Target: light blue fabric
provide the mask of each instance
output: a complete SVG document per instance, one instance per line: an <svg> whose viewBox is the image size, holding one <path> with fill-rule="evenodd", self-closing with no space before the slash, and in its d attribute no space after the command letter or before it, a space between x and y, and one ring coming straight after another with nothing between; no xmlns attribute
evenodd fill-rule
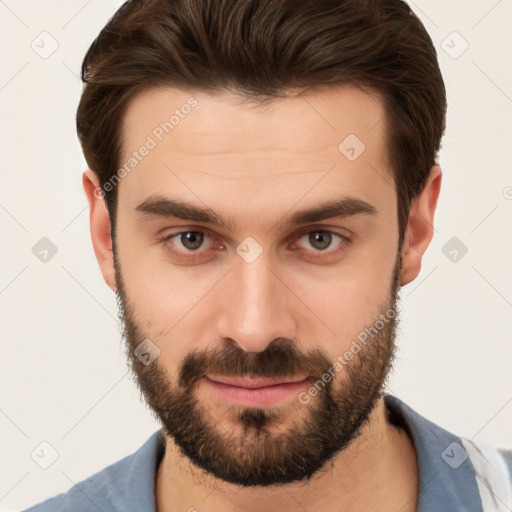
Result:
<svg viewBox="0 0 512 512"><path fill-rule="evenodd" d="M164 452L164 446L160 436L160 431L156 431L137 451L73 486L69 491L49 499L26 510L32 512L156 512L154 487L158 464Z"/></svg>
<svg viewBox="0 0 512 512"><path fill-rule="evenodd" d="M392 421L403 427L410 435L415 447L418 459L420 484L418 512L482 512L481 502L473 468L468 458L461 462L456 461L457 445L462 446L461 439L423 417L399 399L391 395L385 395L384 399ZM68 491L29 508L24 512L156 512L155 499L155 484L156 470L165 450L160 431L156 431L139 450L75 485ZM506 451L507 456L511 458L511 451Z"/></svg>

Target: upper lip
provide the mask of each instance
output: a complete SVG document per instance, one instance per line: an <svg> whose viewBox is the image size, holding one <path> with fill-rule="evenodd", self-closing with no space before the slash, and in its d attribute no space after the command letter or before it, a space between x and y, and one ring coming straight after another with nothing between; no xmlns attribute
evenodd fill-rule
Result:
<svg viewBox="0 0 512 512"><path fill-rule="evenodd" d="M300 382L306 379L306 376L294 377L285 377L273 378L257 377L251 378L247 377L229 376L208 376L208 379L228 385L247 388L258 388L288 383Z"/></svg>

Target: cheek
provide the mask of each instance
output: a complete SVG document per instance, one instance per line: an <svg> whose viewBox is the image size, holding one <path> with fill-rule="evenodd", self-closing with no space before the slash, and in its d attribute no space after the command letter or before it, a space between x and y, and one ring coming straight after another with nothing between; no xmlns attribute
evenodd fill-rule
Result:
<svg viewBox="0 0 512 512"><path fill-rule="evenodd" d="M129 304L134 308L133 320L143 340L147 338L157 345L160 351L158 361L160 366L168 371L171 375L176 376L178 364L193 350L199 347L209 327L207 316L208 307L212 307L207 293L219 279L218 272L199 267L195 269L180 267L174 267L168 262L161 263L148 257L147 252L129 246L119 237L118 254L125 291Z"/></svg>
<svg viewBox="0 0 512 512"><path fill-rule="evenodd" d="M389 298L396 255L385 254L377 251L373 251L332 269L328 272L324 269L309 276L296 276L294 289L307 307L301 307L297 314L300 336L310 344L315 344L321 348L332 358L344 353L352 341L367 327L372 325L382 312L389 308Z"/></svg>
<svg viewBox="0 0 512 512"><path fill-rule="evenodd" d="M314 334L308 339L317 340L320 345L323 338L327 344L324 349L330 352L336 346L340 350L344 349L357 334L373 321L373 318L379 315L379 305L383 304L388 291L378 293L374 282L368 285L354 278L341 281L331 280L329 286L319 287L314 292L306 296L304 301L316 315L311 317L310 328Z"/></svg>

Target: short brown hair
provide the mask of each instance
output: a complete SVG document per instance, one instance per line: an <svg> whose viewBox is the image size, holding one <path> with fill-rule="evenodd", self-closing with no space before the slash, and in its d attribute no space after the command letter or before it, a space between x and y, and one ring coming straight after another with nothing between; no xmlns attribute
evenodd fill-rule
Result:
<svg viewBox="0 0 512 512"><path fill-rule="evenodd" d="M131 0L124 3L109 21L89 48L83 61L81 74L84 86L76 117L77 131L87 164L98 174L101 187L118 171L122 149L122 121L129 101L138 92L150 87L163 85L212 93L231 92L249 99L263 102L285 96L292 90L306 91L313 87L351 85L379 93L384 100L388 161L393 172L397 192L400 246L404 238L412 199L420 193L436 160L445 128L446 92L433 43L421 22L402 0ZM112 232L114 238L117 194L115 188L104 195L109 212Z"/></svg>

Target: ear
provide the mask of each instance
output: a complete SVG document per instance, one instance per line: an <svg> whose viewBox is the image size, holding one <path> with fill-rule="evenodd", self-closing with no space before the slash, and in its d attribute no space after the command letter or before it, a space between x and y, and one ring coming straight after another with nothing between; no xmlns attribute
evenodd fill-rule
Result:
<svg viewBox="0 0 512 512"><path fill-rule="evenodd" d="M433 237L434 228L433 224L435 212L440 191L442 175L441 169L438 165L434 165L431 170L427 181L420 195L413 199L403 246L402 251L402 261L401 286L408 284L416 278L420 272L422 258Z"/></svg>
<svg viewBox="0 0 512 512"><path fill-rule="evenodd" d="M83 185L90 209L90 224L91 236L95 254L105 281L110 288L115 291L116 289L114 262L112 247L111 231L109 215L100 185L99 179L95 172L88 168L82 175Z"/></svg>

